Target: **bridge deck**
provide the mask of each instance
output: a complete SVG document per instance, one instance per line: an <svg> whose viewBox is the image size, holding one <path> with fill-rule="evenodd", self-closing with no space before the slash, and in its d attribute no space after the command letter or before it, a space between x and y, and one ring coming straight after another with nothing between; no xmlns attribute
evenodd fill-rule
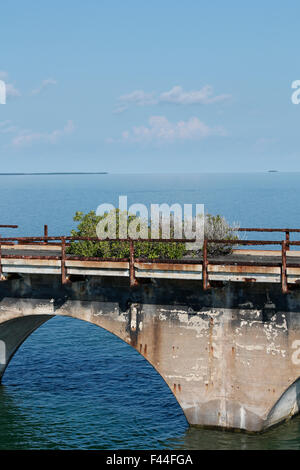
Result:
<svg viewBox="0 0 300 470"><path fill-rule="evenodd" d="M281 282L282 261L281 256L281 251L273 250L257 250L242 249L234 251L229 255L214 257L208 257L208 265L207 269L209 280L214 281L228 281L277 282ZM54 274L61 275L62 270L61 247L47 245L43 246L29 245L15 245L11 246L3 246L1 259L2 271L4 275L10 273L27 274ZM134 260L135 278L154 278L202 280L203 262L202 257L174 261L152 261ZM130 261L112 261L75 259L71 256L66 255L65 264L65 276L76 275L115 276L130 277ZM300 283L300 251L287 251L286 272L288 283Z"/></svg>

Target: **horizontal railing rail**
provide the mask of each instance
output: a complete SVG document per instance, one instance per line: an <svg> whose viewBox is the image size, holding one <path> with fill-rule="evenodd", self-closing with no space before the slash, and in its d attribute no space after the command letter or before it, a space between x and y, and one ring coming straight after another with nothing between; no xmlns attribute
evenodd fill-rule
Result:
<svg viewBox="0 0 300 470"><path fill-rule="evenodd" d="M292 232L299 233L300 231L300 229L282 228L237 228L236 231L253 232Z"/></svg>
<svg viewBox="0 0 300 470"><path fill-rule="evenodd" d="M244 232L248 232L267 233L285 233L285 238L286 242L290 242L290 234L293 233L300 233L300 229L282 228L237 228L236 231ZM286 248L289 249L289 246Z"/></svg>

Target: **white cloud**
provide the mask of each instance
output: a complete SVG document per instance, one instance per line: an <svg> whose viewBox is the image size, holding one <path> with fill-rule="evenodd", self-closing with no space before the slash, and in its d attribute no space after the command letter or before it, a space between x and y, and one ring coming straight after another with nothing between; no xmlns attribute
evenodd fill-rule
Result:
<svg viewBox="0 0 300 470"><path fill-rule="evenodd" d="M49 133L45 133L33 132L28 130L24 130L19 133L12 141L12 146L16 148L25 147L23 146L28 146L34 143L47 143L54 144L58 142L61 138L72 133L73 133L75 127L73 121L69 120L63 129L53 131Z"/></svg>
<svg viewBox="0 0 300 470"><path fill-rule="evenodd" d="M129 131L124 131L122 134L122 142L138 142L143 143L158 142L162 143L165 142L169 143L181 141L200 140L216 134L222 136L227 135L224 129L220 127L211 128L196 117L192 117L186 121L180 121L173 123L168 120L165 116L153 116L149 118L149 126L144 126L134 127Z"/></svg>
<svg viewBox="0 0 300 470"><path fill-rule="evenodd" d="M119 99L119 101L127 103L133 103L142 106L151 104L156 103L156 101L154 97L154 93L145 93L145 92L141 90L137 90L129 94L121 96Z"/></svg>
<svg viewBox="0 0 300 470"><path fill-rule="evenodd" d="M157 103L157 100L154 93L147 93L142 90L136 90L131 93L123 95L118 99L118 103L116 108L113 112L118 113L122 112L127 109L129 105L133 104L134 105L141 106L152 105Z"/></svg>
<svg viewBox="0 0 300 470"><path fill-rule="evenodd" d="M0 134L4 134L13 133L17 131L18 129L16 126L12 125L10 120L8 120L0 122Z"/></svg>
<svg viewBox="0 0 300 470"><path fill-rule="evenodd" d="M17 132L18 128L15 126L7 126L9 127L5 127L0 129L0 133L3 134L13 133Z"/></svg>
<svg viewBox="0 0 300 470"><path fill-rule="evenodd" d="M4 121L0 122L0 129L6 126L12 122L9 120Z"/></svg>
<svg viewBox="0 0 300 470"><path fill-rule="evenodd" d="M201 90L186 91L180 86L175 86L170 90L159 94L152 92L153 93L148 93L142 90L137 90L125 95L123 95L119 98L115 112L118 113L122 112L127 109L131 105L144 106L165 103L183 105L206 104L210 104L224 101L230 99L232 95L226 94L214 95L212 86L207 85L200 89Z"/></svg>
<svg viewBox="0 0 300 470"><path fill-rule="evenodd" d="M202 88L203 89L185 92L181 86L175 86L169 91L160 94L159 101L166 103L171 103L184 105L199 104L209 104L218 102L223 101L231 97L229 95L223 94L214 96L213 91L213 86L207 85Z"/></svg>
<svg viewBox="0 0 300 470"><path fill-rule="evenodd" d="M7 81L8 79L8 73L4 71L0 71L0 80L2 80L5 82L6 88L6 95L8 98L11 97L16 97L21 96L21 94L19 90L15 88L15 87L12 83L8 83Z"/></svg>
<svg viewBox="0 0 300 470"><path fill-rule="evenodd" d="M5 71L0 71L0 80L4 80L6 87L6 93L7 97L17 97L21 96L21 95L20 91L16 88L14 84L9 82L8 73ZM32 95L36 95L40 93L46 88L52 85L56 85L57 81L51 78L50 78L43 80L40 86L32 91L31 93Z"/></svg>
<svg viewBox="0 0 300 470"><path fill-rule="evenodd" d="M6 91L7 97L17 97L21 96L21 94L19 90L15 88L15 86L14 85L10 83L6 83Z"/></svg>
<svg viewBox="0 0 300 470"><path fill-rule="evenodd" d="M32 90L31 94L34 95L40 94L43 90L51 85L56 85L57 83L57 81L51 78L50 78L42 81L41 85L37 88L33 90Z"/></svg>

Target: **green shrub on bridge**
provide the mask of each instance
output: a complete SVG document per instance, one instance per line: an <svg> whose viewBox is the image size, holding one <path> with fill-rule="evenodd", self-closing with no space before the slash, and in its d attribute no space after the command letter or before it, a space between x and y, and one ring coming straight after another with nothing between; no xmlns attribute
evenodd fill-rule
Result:
<svg viewBox="0 0 300 470"><path fill-rule="evenodd" d="M129 243L117 240L111 241L101 241L97 242L89 241L73 241L67 251L67 253L79 256L110 258L128 258L130 254ZM186 251L185 244L177 242L163 243L165 242L155 242L135 241L134 246L135 258L156 259L180 259L185 255ZM101 216L97 216L94 210L86 214L82 212L76 212L73 220L79 223L77 229L71 231L71 237L88 237L97 238L96 228L98 223L106 218L107 214ZM119 209L115 209L116 221L116 235L119 236ZM127 227L132 221L138 220L138 216L127 214ZM150 239L150 229L148 226L148 236ZM171 239L172 237L172 229L171 231Z"/></svg>
<svg viewBox="0 0 300 470"><path fill-rule="evenodd" d="M112 241L88 241L84 240L76 241L72 241L67 250L68 254L88 257L111 258L128 258L130 254L129 249L129 243L117 239ZM157 242L135 241L134 246L135 258L154 259L180 259L194 257L200 257L202 253L201 249L197 251L187 251L185 243L175 242ZM238 240L238 236L236 231L237 227L232 227L221 215L213 216L208 213L205 217L205 239L216 239ZM97 216L94 210L86 214L82 212L76 212L73 220L78 223L77 230L71 230L71 236L75 238L80 237L84 237L97 238L96 228L99 222L104 220L108 214L101 216ZM208 243L208 254L212 256L231 253L233 246L213 243ZM119 236L119 208L109 214L116 216L116 235ZM134 215L126 214L128 227L131 222L139 218ZM170 238L174 237L174 227L171 219ZM147 230L150 239L150 228L148 225Z"/></svg>

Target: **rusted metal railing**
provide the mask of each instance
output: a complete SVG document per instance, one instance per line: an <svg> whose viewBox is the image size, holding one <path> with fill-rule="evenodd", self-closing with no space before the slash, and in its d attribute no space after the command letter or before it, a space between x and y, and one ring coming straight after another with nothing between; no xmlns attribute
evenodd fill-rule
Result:
<svg viewBox="0 0 300 470"><path fill-rule="evenodd" d="M235 230L237 231L244 232L252 232L275 233L285 233L285 239L287 243L287 250L289 250L290 234L293 233L300 233L300 229L280 228L239 228Z"/></svg>
<svg viewBox="0 0 300 470"><path fill-rule="evenodd" d="M287 248L287 243L286 241L282 241L282 257L281 276L282 293L286 293L288 292L287 279L287 258L286 254Z"/></svg>
<svg viewBox="0 0 300 470"><path fill-rule="evenodd" d="M203 245L203 252L202 271L202 276L203 286L203 290L207 290L210 286L209 287L208 272L208 261L207 244L208 242L205 238Z"/></svg>
<svg viewBox="0 0 300 470"><path fill-rule="evenodd" d="M129 263L129 270L130 286L133 287L137 285L137 281L135 271L135 262L140 261L150 263L199 264L199 260L187 260L153 259L135 258L135 243L141 242L166 243L191 243L196 241L193 239L169 239L165 240L157 239L117 239L117 241L129 243L129 258L104 258L67 255L66 250L71 242L90 241L94 242L107 241L116 241L116 239L105 239L101 240L95 237L48 236L48 226L44 225L44 237L0 237L0 278L2 278L2 262L3 258L14 259L26 259L57 260L61 260L61 280L63 285L69 281L67 276L66 263L66 259L85 261L125 261ZM281 286L284 293L288 293L287 268L287 252L291 246L300 246L300 241L290 241L290 233L300 233L300 229L245 228L241 228L237 231L244 232L261 232L268 233L272 232L285 233L285 240L204 240L202 252L202 275L203 289L206 290L210 288L209 276L208 271L209 265L240 266L245 265L245 262L222 259L220 260L208 257L210 243L237 246L276 246L280 247L281 253L281 257L280 261L268 262L268 267L281 267ZM24 244L43 245L51 245L56 247L61 250L60 254L47 255L41 254L7 254L3 253L3 247L18 243L20 245ZM252 261L247 261L247 266L258 266L267 267L263 261ZM300 267L300 263L293 263L289 262L288 267ZM4 227L14 228L18 227L14 225Z"/></svg>
<svg viewBox="0 0 300 470"><path fill-rule="evenodd" d="M0 237L0 279L1 281L3 276L2 271L2 250L1 239L1 235Z"/></svg>
<svg viewBox="0 0 300 470"><path fill-rule="evenodd" d="M130 286L133 287L137 285L137 281L135 275L135 269L134 265L135 261L134 250L134 241L132 240L130 240L130 257L129 261L130 279Z"/></svg>
<svg viewBox="0 0 300 470"><path fill-rule="evenodd" d="M1 238L1 234L0 236L0 279L1 281L3 277L2 270L2 251ZM0 228L8 228L17 229L18 227L18 225L12 225L2 224L1 223Z"/></svg>
<svg viewBox="0 0 300 470"><path fill-rule="evenodd" d="M66 263L65 265L66 259L66 239L67 238L63 237L61 239L61 276L62 284L66 284L67 283L66 272Z"/></svg>
<svg viewBox="0 0 300 470"><path fill-rule="evenodd" d="M47 245L48 243L47 239L48 237L48 225L44 225L44 236L46 239L44 243Z"/></svg>

